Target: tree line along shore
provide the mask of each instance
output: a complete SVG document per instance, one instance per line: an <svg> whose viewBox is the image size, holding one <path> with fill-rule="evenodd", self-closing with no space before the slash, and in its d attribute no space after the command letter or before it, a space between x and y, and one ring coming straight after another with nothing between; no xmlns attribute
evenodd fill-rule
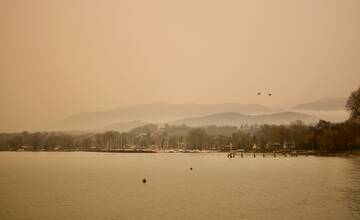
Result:
<svg viewBox="0 0 360 220"><path fill-rule="evenodd" d="M160 128L156 125L151 124L136 128L128 132L123 132L111 131L100 133L71 134L62 132L39 132L31 133L27 132L15 133L4 133L0 134L0 150L5 151L81 151L113 151L140 150L168 150L172 149L181 150L197 150L228 151L230 147L235 150L266 152L289 150L324 152L333 153L355 151L360 150L360 123L350 121L335 124L321 120L315 125L306 125L300 121L295 122L289 125L253 125L249 126L245 125L240 127L230 126L211 126L195 128L186 126L174 126L166 125Z"/></svg>

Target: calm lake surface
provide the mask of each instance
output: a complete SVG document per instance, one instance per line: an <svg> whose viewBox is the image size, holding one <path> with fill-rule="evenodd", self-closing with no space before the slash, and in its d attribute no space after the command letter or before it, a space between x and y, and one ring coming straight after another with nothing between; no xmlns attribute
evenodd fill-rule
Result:
<svg viewBox="0 0 360 220"><path fill-rule="evenodd" d="M0 152L0 219L171 219L202 219L206 220L235 219L360 219L360 158L290 157L281 157L273 158L269 155L265 158L259 156L254 159L251 155L241 158L228 159L225 154L209 153L199 154L132 154L88 153L84 152L64 153ZM142 183L143 176L147 178L147 184Z"/></svg>

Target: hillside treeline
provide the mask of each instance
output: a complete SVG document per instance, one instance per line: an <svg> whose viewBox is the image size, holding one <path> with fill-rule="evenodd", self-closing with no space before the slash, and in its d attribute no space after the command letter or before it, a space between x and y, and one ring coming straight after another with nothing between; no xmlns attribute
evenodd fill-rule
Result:
<svg viewBox="0 0 360 220"><path fill-rule="evenodd" d="M338 152L356 150L360 150L360 122L349 121L335 124L321 120L316 125L310 126L306 125L300 121L295 122L290 125L243 125L239 127L231 126L223 126L225 127L214 126L200 127L196 128L183 125L179 126L166 125L162 127L154 124L151 124L136 128L128 132L122 132L110 131L102 133L95 133L73 134L61 132L39 132L31 133L27 132L15 133L4 133L0 134L0 150L8 150L13 151L18 150L41 151L93 151L116 150L133 148L144 149L185 149L216 150L220 151L227 150L231 144L233 149L237 149L252 150L255 144L258 150L267 151L277 150L286 148L290 149L311 150L325 152Z"/></svg>

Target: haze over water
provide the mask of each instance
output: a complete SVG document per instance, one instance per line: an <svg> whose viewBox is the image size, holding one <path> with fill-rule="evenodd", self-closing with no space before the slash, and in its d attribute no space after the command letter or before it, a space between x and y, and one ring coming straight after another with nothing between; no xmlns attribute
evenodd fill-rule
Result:
<svg viewBox="0 0 360 220"><path fill-rule="evenodd" d="M1 152L0 157L0 219L163 219L304 219L360 219L360 158L286 157L273 158L269 155L265 158L248 155L244 158L229 159L223 153L201 154L122 154L74 152L70 153L35 153ZM141 181L145 176L148 180L145 185Z"/></svg>
<svg viewBox="0 0 360 220"><path fill-rule="evenodd" d="M303 219L360 219L360 56L360 0L56 0L0 0L0 220L62 220L95 219L168 220ZM245 158L228 158L236 152L273 152L278 153L324 155L353 155L346 158L334 157L253 157L247 153Z"/></svg>

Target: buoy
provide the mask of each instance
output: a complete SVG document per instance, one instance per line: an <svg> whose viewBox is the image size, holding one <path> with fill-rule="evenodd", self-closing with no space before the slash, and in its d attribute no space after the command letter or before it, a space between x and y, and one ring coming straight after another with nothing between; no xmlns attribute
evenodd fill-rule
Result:
<svg viewBox="0 0 360 220"><path fill-rule="evenodd" d="M147 181L145 177L142 181L143 183L147 183L145 182Z"/></svg>
<svg viewBox="0 0 360 220"><path fill-rule="evenodd" d="M190 170L193 170L192 166L191 168L190 166Z"/></svg>

